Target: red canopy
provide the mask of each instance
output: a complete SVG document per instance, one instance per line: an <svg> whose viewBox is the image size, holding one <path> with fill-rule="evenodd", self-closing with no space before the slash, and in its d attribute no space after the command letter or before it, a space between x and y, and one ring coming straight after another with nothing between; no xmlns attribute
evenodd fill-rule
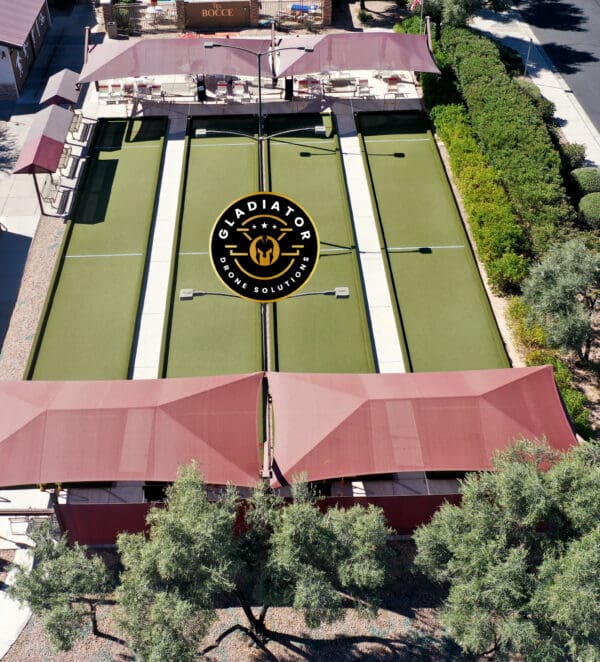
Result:
<svg viewBox="0 0 600 662"><path fill-rule="evenodd" d="M566 449L577 442L558 394L551 366L529 368L459 372L367 375L269 373L270 392L273 400L275 439L275 475L272 486L291 481L295 474L306 472L310 481L352 476L411 471L461 471L490 469L494 452L520 437L539 438L544 436L553 448Z"/></svg>
<svg viewBox="0 0 600 662"><path fill-rule="evenodd" d="M179 466L196 459L206 481L212 484L232 483L241 486L253 486L258 480L260 469L258 449L258 403L262 374L184 379L125 381L46 382L8 381L0 382L0 487L62 482L129 481L173 481Z"/></svg>
<svg viewBox="0 0 600 662"><path fill-rule="evenodd" d="M211 38L185 39L179 38L109 40L93 47L79 78L79 83L128 77L179 74L221 73L235 75L256 76L258 71L258 55L264 54L261 64L265 75L271 75L271 40L254 38ZM282 38L274 44L275 72L279 76L325 71L344 70L390 69L439 73L428 46L427 36L392 33L340 33L316 36L308 35ZM211 42L224 47L206 48L205 44ZM304 52L305 47L313 48L313 52Z"/></svg>
<svg viewBox="0 0 600 662"><path fill-rule="evenodd" d="M136 38L127 40L108 40L92 48L79 78L79 83L103 80L142 76L181 74L224 73L223 74L256 76L258 67L256 53L269 50L270 39L237 38L233 39L220 38L208 39L203 38L193 39L171 38L149 39ZM230 48L204 48L206 42L219 43L247 49L250 53ZM267 74L268 62L263 62Z"/></svg>
<svg viewBox="0 0 600 662"><path fill-rule="evenodd" d="M315 36L285 37L277 44L276 48L287 48L277 55L278 63L276 67L277 75L282 77L317 72L345 70L395 70L440 73L429 49L427 35L374 32L360 33L347 32ZM301 46L310 46L313 50L309 52L286 49Z"/></svg>
<svg viewBox="0 0 600 662"><path fill-rule="evenodd" d="M73 111L52 104L38 112L33 119L22 149L14 169L13 173L52 173L57 170L60 158L73 116Z"/></svg>

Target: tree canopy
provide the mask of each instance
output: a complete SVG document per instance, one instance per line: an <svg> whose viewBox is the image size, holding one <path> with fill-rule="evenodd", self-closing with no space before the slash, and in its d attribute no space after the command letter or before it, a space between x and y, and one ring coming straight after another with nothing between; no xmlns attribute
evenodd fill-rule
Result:
<svg viewBox="0 0 600 662"><path fill-rule="evenodd" d="M417 549L416 566L432 579L449 584L449 592L442 608L442 621L465 652L481 655L492 650L499 656L519 656L528 660L557 661L600 658L600 448L590 443L586 443L561 456L542 443L523 440L495 458L494 471L468 475L461 484L462 502L460 506L444 504L429 523L414 532Z"/></svg>
<svg viewBox="0 0 600 662"><path fill-rule="evenodd" d="M594 338L593 316L600 306L600 253L589 250L581 239L572 239L567 242L553 246L531 270L523 285L523 298L530 308L532 321L544 328L551 343L567 351L575 351L581 360L587 361Z"/></svg>
<svg viewBox="0 0 600 662"><path fill-rule="evenodd" d="M168 490L166 507L153 509L148 516L149 534L122 534L117 541L124 568L117 594L123 610L122 623L128 634L131 646L147 662L169 659L192 660L198 656L200 643L213 619L216 599L225 595L235 599L243 609L248 626L238 625L221 635L219 640L235 629L243 630L261 646L268 635L265 619L269 606L290 605L302 612L309 627L341 618L346 603L373 610L386 579L388 556L387 540L389 533L382 511L376 508L331 509L322 514L311 491L303 481L293 485L293 501L287 504L263 485L258 485L244 502L231 486L209 499L207 488L195 465L181 468L177 481ZM257 614L252 605L261 605Z"/></svg>
<svg viewBox="0 0 600 662"><path fill-rule="evenodd" d="M430 16L434 23L462 27L466 26L468 19L472 16L485 5L495 11L504 11L510 8L511 4L508 0L493 0L489 3L482 0L420 0L407 0L407 5L411 11L418 13L422 10L424 16ZM423 5L421 9L421 2Z"/></svg>
<svg viewBox="0 0 600 662"><path fill-rule="evenodd" d="M14 582L9 588L9 595L20 602L28 604L32 612L40 618L53 644L61 650L68 650L81 634L84 624L91 619L94 634L113 639L117 639L98 631L96 619L96 607L98 603L107 602L106 595L112 590L110 574L100 557L88 557L85 548L77 544L69 546L65 536L58 537L50 522L44 522L29 534L34 544L35 566L29 571L17 565Z"/></svg>

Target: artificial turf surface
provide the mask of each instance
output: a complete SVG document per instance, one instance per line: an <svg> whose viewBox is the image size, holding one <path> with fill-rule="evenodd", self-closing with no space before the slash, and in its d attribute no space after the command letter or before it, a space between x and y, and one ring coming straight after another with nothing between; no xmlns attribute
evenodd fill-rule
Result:
<svg viewBox="0 0 600 662"><path fill-rule="evenodd" d="M29 377L35 379L124 379L128 376L160 167L166 126L164 117L139 120L103 120L99 123L71 217L63 253L30 364Z"/></svg>
<svg viewBox="0 0 600 662"><path fill-rule="evenodd" d="M317 138L312 130L269 140L268 148L269 182L272 190L290 196L308 211L316 225L321 243L321 256L314 275L300 293L331 291L337 286L350 287L350 299L338 299L330 295L298 296L275 304L276 369L290 372L373 372L375 367L365 302L340 155L338 139L329 126L329 137ZM325 119L317 114L269 117L268 134L300 127L312 127L323 123Z"/></svg>
<svg viewBox="0 0 600 662"><path fill-rule="evenodd" d="M166 345L162 373L166 377L173 377L244 373L260 370L262 361L261 340L260 305L237 298L226 296L229 292L217 277L212 267L208 253L210 234L218 215L235 199L258 190L258 161L257 142L250 138L210 133L205 137L194 137L196 128L205 128L211 131L237 131L252 135L257 131L256 119L248 117L196 118L191 123L186 177L184 185L172 291L172 307L167 323ZM183 287L212 293L189 301L180 301L178 294Z"/></svg>
<svg viewBox="0 0 600 662"><path fill-rule="evenodd" d="M387 254L390 278L403 324L407 349L412 371L434 371L480 369L508 367L509 362L445 173L431 133L424 116L416 113L360 114L359 121L373 193L379 218L382 241Z"/></svg>

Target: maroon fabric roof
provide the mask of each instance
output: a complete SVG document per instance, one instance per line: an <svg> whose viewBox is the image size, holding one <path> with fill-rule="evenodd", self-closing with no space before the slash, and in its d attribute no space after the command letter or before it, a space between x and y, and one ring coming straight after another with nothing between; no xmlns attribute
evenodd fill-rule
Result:
<svg viewBox="0 0 600 662"><path fill-rule="evenodd" d="M166 38L150 39L108 40L92 48L78 82L87 82L128 77L177 74L222 73L236 75L257 76L257 53L265 53L261 62L265 75L270 75L271 68L270 57L266 53L272 47L269 39L238 38L197 39ZM392 33L341 33L316 36L308 35L281 38L275 45L275 69L278 76L337 70L391 69L440 73L428 48L427 36ZM230 47L204 48L207 42L220 43ZM308 45L315 50L310 53L300 50ZM249 54L231 47L247 49Z"/></svg>
<svg viewBox="0 0 600 662"><path fill-rule="evenodd" d="M276 47L289 47L305 45L313 47L313 52L304 52L297 50L283 50L277 56L278 64L276 68L278 77L318 72L344 70L395 70L440 73L429 49L427 35L421 35L377 32L357 33L348 32L317 36L283 37Z"/></svg>
<svg viewBox="0 0 600 662"><path fill-rule="evenodd" d="M251 486L257 483L260 469L258 446L258 404L262 374L168 380L54 382L0 381L0 486L34 485L40 483L132 480L173 481L178 467L196 458L206 481L213 484L224 484L229 481L239 486Z"/></svg>
<svg viewBox="0 0 600 662"><path fill-rule="evenodd" d="M33 119L18 159L13 171L15 173L49 173L56 171L73 116L73 111L52 104L38 112Z"/></svg>
<svg viewBox="0 0 600 662"><path fill-rule="evenodd" d="M25 42L31 29L35 22L40 11L45 4L45 0L19 0L16 2L13 0L0 0L0 43L10 46L21 48Z"/></svg>
<svg viewBox="0 0 600 662"><path fill-rule="evenodd" d="M144 39L138 38L126 40L108 40L92 48L79 78L79 82L84 82L142 76L182 74L227 73L225 74L256 76L258 67L255 53L268 50L270 46L270 39L217 38L213 39L188 39L176 38ZM247 49L254 53L248 53L230 48L204 48L206 42L221 43ZM267 62L263 62L266 72Z"/></svg>
<svg viewBox="0 0 600 662"><path fill-rule="evenodd" d="M50 76L39 103L77 103L81 91L77 88L79 75L78 73L69 69L63 69Z"/></svg>
<svg viewBox="0 0 600 662"><path fill-rule="evenodd" d="M565 449L577 442L562 405L550 366L543 367L461 372L363 375L269 373L269 385L273 403L275 436L274 451L277 470L271 484L279 487L280 479L291 482L295 474L306 472L310 481L383 473L411 471L457 471L490 469L494 451L521 437L538 438L545 436L552 448Z"/></svg>

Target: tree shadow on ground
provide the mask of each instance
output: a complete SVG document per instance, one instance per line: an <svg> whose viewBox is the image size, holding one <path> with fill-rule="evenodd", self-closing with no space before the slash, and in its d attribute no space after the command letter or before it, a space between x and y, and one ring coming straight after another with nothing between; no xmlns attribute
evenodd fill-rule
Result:
<svg viewBox="0 0 600 662"><path fill-rule="evenodd" d="M572 74L577 73L580 69L580 65L598 61L598 58L594 56L589 52L575 49L569 46L555 43L549 43L543 45L545 51L557 70L562 74Z"/></svg>
<svg viewBox="0 0 600 662"><path fill-rule="evenodd" d="M537 2L516 3L518 9L525 22L534 27L558 30L577 32L585 31L585 25L587 19L583 11L577 4L560 0L547 0L543 3Z"/></svg>
<svg viewBox="0 0 600 662"><path fill-rule="evenodd" d="M366 0L365 5L365 10L372 18L363 24L363 28L382 28L391 29L396 24L406 17L406 11L394 4L390 4L386 6L379 2L374 3L370 3Z"/></svg>
<svg viewBox="0 0 600 662"><path fill-rule="evenodd" d="M319 660L330 662L345 662L349 660L373 661L416 661L437 660L441 662L460 659L461 655L460 650L453 641L444 636L436 638L420 633L409 632L401 638L393 638L375 635L371 636L349 636L339 635L329 639L311 638L276 632L271 634L270 641L283 647L287 652L275 654L268 650L258 653L255 660L274 660L281 662L302 659L314 661Z"/></svg>
<svg viewBox="0 0 600 662"><path fill-rule="evenodd" d="M17 142L13 134L10 132L8 124L0 124L0 174L2 173L11 174L19 154Z"/></svg>

